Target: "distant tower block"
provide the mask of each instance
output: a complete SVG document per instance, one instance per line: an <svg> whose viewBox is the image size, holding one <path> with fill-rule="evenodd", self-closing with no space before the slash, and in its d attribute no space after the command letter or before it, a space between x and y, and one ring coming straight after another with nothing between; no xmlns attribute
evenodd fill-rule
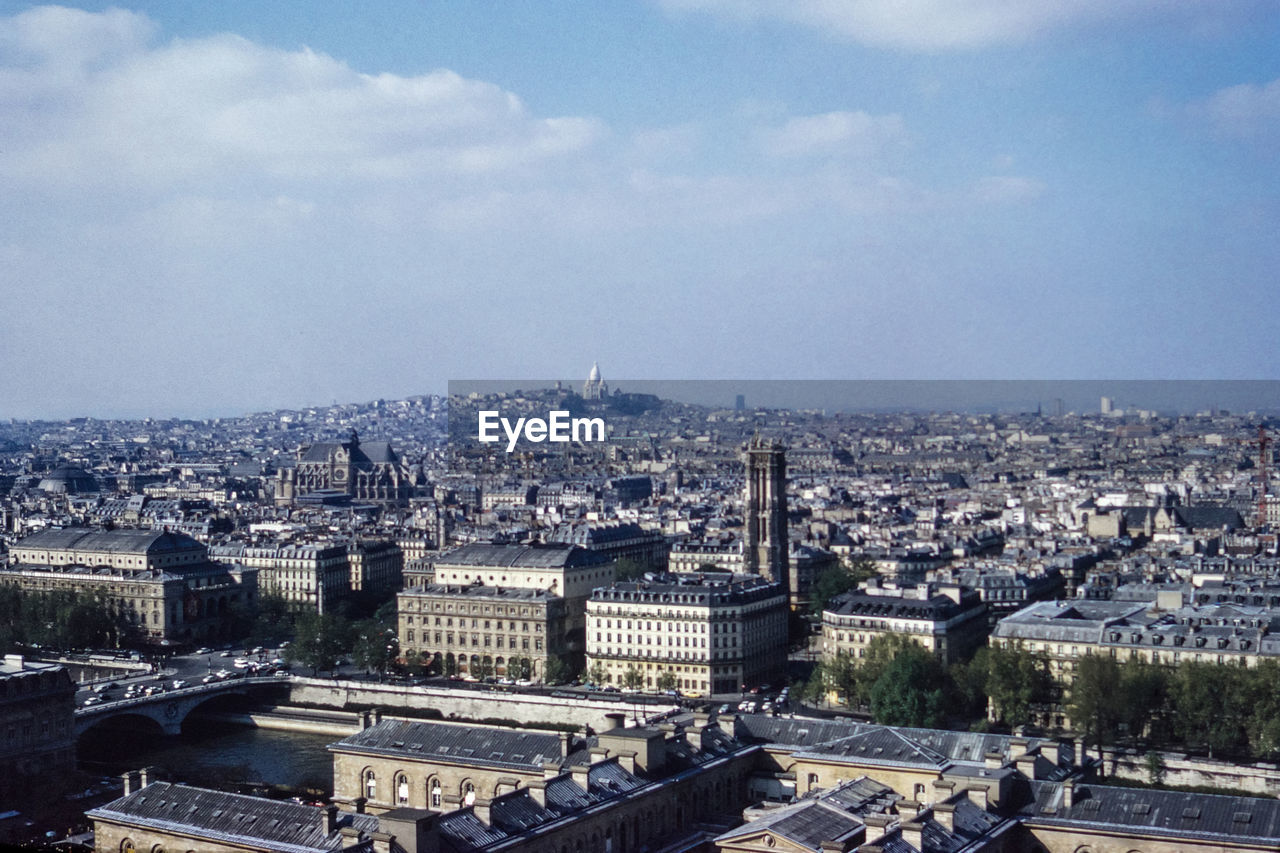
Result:
<svg viewBox="0 0 1280 853"><path fill-rule="evenodd" d="M1101 414L1111 414L1114 410L1114 404L1112 398L1104 396L1101 399L1100 404Z"/></svg>
<svg viewBox="0 0 1280 853"><path fill-rule="evenodd" d="M746 409L745 395L741 394L737 394L735 400L735 411L741 412Z"/></svg>
<svg viewBox="0 0 1280 853"><path fill-rule="evenodd" d="M746 540L744 552L744 569L750 573L757 573L772 581L781 583L789 592L789 545L787 521L785 448L779 443L755 436L745 450L746 476Z"/></svg>
<svg viewBox="0 0 1280 853"><path fill-rule="evenodd" d="M608 392L608 385L602 380L598 364L594 362L588 377L583 386L582 396L584 400L600 400L607 396Z"/></svg>

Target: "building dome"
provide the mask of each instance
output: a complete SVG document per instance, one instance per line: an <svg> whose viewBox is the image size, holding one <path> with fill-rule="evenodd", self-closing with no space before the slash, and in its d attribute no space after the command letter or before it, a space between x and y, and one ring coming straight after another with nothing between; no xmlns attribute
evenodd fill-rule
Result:
<svg viewBox="0 0 1280 853"><path fill-rule="evenodd" d="M589 373L588 380L590 382L599 382L601 377L599 368L597 362L593 362L593 365Z"/></svg>
<svg viewBox="0 0 1280 853"><path fill-rule="evenodd" d="M46 493L59 494L71 494L96 493L100 490L98 482L93 475L81 468L72 466L62 466L46 474L44 478L40 480L38 488Z"/></svg>

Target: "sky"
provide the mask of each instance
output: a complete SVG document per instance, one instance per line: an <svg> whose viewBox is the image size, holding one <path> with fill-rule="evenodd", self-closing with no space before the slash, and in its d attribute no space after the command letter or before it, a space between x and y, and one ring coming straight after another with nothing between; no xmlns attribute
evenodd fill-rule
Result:
<svg viewBox="0 0 1280 853"><path fill-rule="evenodd" d="M597 360L606 379L1279 379L1280 140L1280 5L1268 0L670 0L502 2L179 0L46 6L0 0L0 418L201 416L445 392L448 379L584 375Z"/></svg>

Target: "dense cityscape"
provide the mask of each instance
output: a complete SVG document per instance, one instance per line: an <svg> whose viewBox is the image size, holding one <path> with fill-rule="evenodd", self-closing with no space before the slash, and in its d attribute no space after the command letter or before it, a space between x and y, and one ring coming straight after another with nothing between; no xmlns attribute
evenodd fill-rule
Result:
<svg viewBox="0 0 1280 853"><path fill-rule="evenodd" d="M1093 411L1072 411L1058 398L1024 411L854 412L751 407L748 390L726 409L611 389L595 366L582 384L279 411L216 420L10 421L0 425L4 565L0 572L0 728L5 729L0 824L9 844L95 850L495 851L499 850L918 851L1280 849L1280 677L1280 565L1271 477L1273 423L1265 410L1162 412L1102 397ZM176 761L156 745L185 743L215 755L228 731L270 738L310 736L311 776ZM523 417L557 410L607 423L606 440L485 447L472 439L479 411Z"/></svg>

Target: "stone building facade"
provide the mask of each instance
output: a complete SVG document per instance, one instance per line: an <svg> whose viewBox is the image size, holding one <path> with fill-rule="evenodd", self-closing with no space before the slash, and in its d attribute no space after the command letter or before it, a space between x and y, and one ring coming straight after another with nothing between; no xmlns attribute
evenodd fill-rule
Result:
<svg viewBox="0 0 1280 853"><path fill-rule="evenodd" d="M424 660L433 671L447 675L490 676L543 681L549 658L563 661L566 654L565 601L543 589L476 585L455 586L434 584L400 592L397 597L399 643L403 660Z"/></svg>
<svg viewBox="0 0 1280 853"><path fill-rule="evenodd" d="M931 652L945 665L966 660L984 643L988 631L985 606L978 593L958 586L924 584L902 587L874 579L859 590L838 596L823 610L821 652L824 660L832 660L839 656L863 657L872 640L884 635L908 636Z"/></svg>
<svg viewBox="0 0 1280 853"><path fill-rule="evenodd" d="M642 688L655 689L664 672L673 675L678 689L693 695L736 692L744 685L756 685L775 679L785 665L788 597L784 588L757 576L709 574L664 575L653 581L616 583L596 590L587 605L587 645L588 673L600 668L607 684L625 685L630 671L639 675Z"/></svg>
<svg viewBox="0 0 1280 853"><path fill-rule="evenodd" d="M213 546L209 552L216 559L234 563L257 570L259 587L262 593L281 597L289 602L301 604L320 613L331 612L338 602L351 595L351 568L347 544L343 542L321 541L308 543L257 545L234 543Z"/></svg>
<svg viewBox="0 0 1280 853"><path fill-rule="evenodd" d="M0 570L0 583L15 585L26 593L36 594L58 590L101 595L112 615L139 641L161 644L212 641L232 639L235 615L256 608L258 591L256 569L210 562L206 546L183 534L150 530L71 528L38 532L16 544L11 552L11 564Z"/></svg>
<svg viewBox="0 0 1280 853"><path fill-rule="evenodd" d="M0 802L10 807L59 797L63 794L75 770L75 733L74 729L75 687L64 667L53 664L25 661L21 655L6 655L0 661Z"/></svg>

